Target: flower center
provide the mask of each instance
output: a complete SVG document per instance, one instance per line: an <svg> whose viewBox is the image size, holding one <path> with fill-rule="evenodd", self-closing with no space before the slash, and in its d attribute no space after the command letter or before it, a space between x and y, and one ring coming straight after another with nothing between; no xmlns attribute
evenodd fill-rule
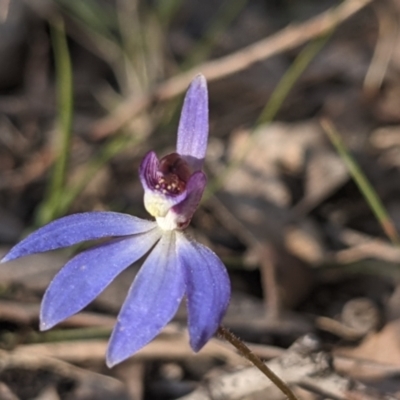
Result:
<svg viewBox="0 0 400 400"><path fill-rule="evenodd" d="M160 190L163 194L176 195L181 194L185 190L187 182L191 175L189 166L185 160L181 158L180 154L175 153L171 153L160 160L159 171L161 175L156 184L154 189Z"/></svg>

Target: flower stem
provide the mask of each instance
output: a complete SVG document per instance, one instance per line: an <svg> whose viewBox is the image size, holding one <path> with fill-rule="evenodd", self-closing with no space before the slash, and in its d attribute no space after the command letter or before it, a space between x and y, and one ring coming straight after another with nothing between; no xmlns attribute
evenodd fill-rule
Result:
<svg viewBox="0 0 400 400"><path fill-rule="evenodd" d="M226 340L234 346L240 353L243 356L248 360L279 388L290 400L299 400L294 394L287 384L282 381L265 363L246 346L244 342L243 342L226 328L221 325L217 330L217 334Z"/></svg>

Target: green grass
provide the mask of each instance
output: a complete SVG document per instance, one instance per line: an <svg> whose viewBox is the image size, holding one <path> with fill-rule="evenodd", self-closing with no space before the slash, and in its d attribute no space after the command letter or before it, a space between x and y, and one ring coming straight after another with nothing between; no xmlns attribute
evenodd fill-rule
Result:
<svg viewBox="0 0 400 400"><path fill-rule="evenodd" d="M340 135L331 121L322 118L321 124L328 137L346 166L350 174L382 228L384 232L394 245L400 245L400 238L393 222L390 216L375 190L358 164L345 145Z"/></svg>
<svg viewBox="0 0 400 400"><path fill-rule="evenodd" d="M73 99L72 67L63 20L59 16L51 21L51 37L55 63L56 77L57 101L57 123L54 142L55 146L54 151L56 155L51 177L46 192L45 196L36 214L36 225L41 226L62 215L59 208L65 188L68 162L70 151L72 132Z"/></svg>
<svg viewBox="0 0 400 400"><path fill-rule="evenodd" d="M242 151L235 160L230 162L220 174L210 182L203 197L204 202L213 195L218 190L222 187L224 181L229 174L242 163L244 158L251 148L255 145L257 136L257 128L261 125L271 123L282 106L283 103L290 93L295 84L315 57L329 40L331 33L317 39L305 46L285 73L277 85L265 107L261 112L251 131L247 144L243 147Z"/></svg>

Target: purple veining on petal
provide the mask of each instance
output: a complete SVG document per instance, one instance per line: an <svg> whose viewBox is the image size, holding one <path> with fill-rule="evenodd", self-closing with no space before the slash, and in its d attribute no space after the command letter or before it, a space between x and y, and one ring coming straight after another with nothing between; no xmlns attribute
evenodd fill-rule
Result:
<svg viewBox="0 0 400 400"><path fill-rule="evenodd" d="M177 214L177 218L179 222L179 228L184 229L189 223L200 202L207 183L207 179L205 175L202 171L197 171L190 178L186 188L187 192L187 196L184 200L173 207L172 209L175 214Z"/></svg>
<svg viewBox="0 0 400 400"><path fill-rule="evenodd" d="M187 192L186 188L187 184L190 179L190 169L185 160L183 160L179 154L175 153L170 154L164 157L159 161L154 153L150 152L145 157L140 166L140 176L144 190L144 204L147 211L154 217L165 217L171 208L175 205L183 201L187 196Z"/></svg>
<svg viewBox="0 0 400 400"><path fill-rule="evenodd" d="M185 284L182 269L175 252L175 232L165 232L161 239L146 260L129 291L128 295L121 310L111 337L107 354L107 365L110 367L124 360L150 342L172 318L177 310L185 291Z"/></svg>
<svg viewBox="0 0 400 400"><path fill-rule="evenodd" d="M143 187L146 190L155 190L155 185L156 187L159 177L159 161L154 151L151 151L146 154L141 163L139 169L139 177Z"/></svg>
<svg viewBox="0 0 400 400"><path fill-rule="evenodd" d="M185 274L188 315L188 323L190 338L190 345L194 351L199 351L205 344L215 333L225 313L229 303L230 295L230 282L228 274L224 265L220 259L208 248L196 242L185 237L184 233L177 233L177 252Z"/></svg>
<svg viewBox="0 0 400 400"><path fill-rule="evenodd" d="M194 171L200 170L203 164L207 147L209 125L208 127L208 95L206 79L203 75L198 75L193 80L186 94L181 114L178 131L177 146L177 152L185 158Z"/></svg>
<svg viewBox="0 0 400 400"><path fill-rule="evenodd" d="M69 261L57 274L47 289L42 302L40 317L40 326L41 330L49 329L61 321L80 311L99 295L114 279L121 272L148 252L162 235L158 227L150 231L132 236L111 241L89 249L79 254Z"/></svg>
<svg viewBox="0 0 400 400"><path fill-rule="evenodd" d="M169 197L173 197L180 196L185 191L187 183L191 175L190 168L186 161L177 153L172 153L165 156L160 160L159 160L154 152L149 152L144 158L140 166L139 175L143 186L145 190L159 193Z"/></svg>
<svg viewBox="0 0 400 400"><path fill-rule="evenodd" d="M5 257L0 262L6 262L24 256L70 246L84 241L115 236L125 236L145 232L152 229L156 226L154 222L145 220L125 214L113 212L88 212L67 216L54 221L37 230L13 247Z"/></svg>

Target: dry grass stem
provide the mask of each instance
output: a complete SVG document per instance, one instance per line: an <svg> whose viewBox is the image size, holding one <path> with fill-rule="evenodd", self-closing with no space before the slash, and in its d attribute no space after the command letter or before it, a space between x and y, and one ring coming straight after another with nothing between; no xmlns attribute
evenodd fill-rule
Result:
<svg viewBox="0 0 400 400"><path fill-rule="evenodd" d="M162 83L151 93L142 97L133 97L120 104L113 113L97 122L92 128L92 137L100 139L114 133L121 128L132 118L155 101L164 101L176 97L184 92L195 75L201 72L209 82L223 78L245 69L262 60L283 52L297 47L312 39L325 34L369 4L373 0L348 0L336 7L328 10L314 17L303 23L291 25L272 35L225 57L203 63Z"/></svg>

